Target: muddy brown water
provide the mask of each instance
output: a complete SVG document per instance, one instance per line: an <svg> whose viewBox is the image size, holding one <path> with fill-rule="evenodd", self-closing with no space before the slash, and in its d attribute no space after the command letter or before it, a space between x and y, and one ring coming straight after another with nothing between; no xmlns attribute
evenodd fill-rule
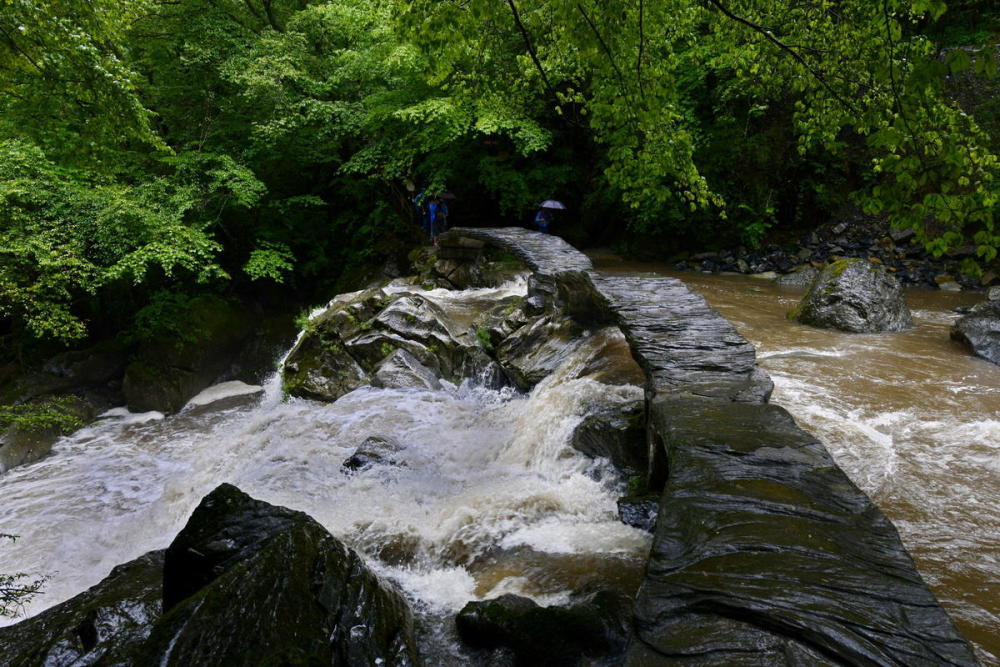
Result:
<svg viewBox="0 0 1000 667"><path fill-rule="evenodd" d="M770 282L748 277L673 271L658 265L628 264L595 255L597 268L608 273L675 276L698 292L756 346L759 364L772 375L776 388L771 401L788 409L802 426L822 440L845 471L893 521L922 574L966 638L973 643L983 664L1000 666L1000 367L975 357L948 336L956 307L981 302L982 294L913 290L905 294L916 324L912 330L900 334L860 335L816 329L787 320L786 313L800 300L804 289L781 288Z"/></svg>

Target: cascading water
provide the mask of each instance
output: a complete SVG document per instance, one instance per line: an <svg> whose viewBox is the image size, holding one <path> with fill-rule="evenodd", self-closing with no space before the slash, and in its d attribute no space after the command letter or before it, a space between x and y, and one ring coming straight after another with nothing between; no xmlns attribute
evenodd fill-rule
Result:
<svg viewBox="0 0 1000 667"><path fill-rule="evenodd" d="M637 386L604 384L582 374L609 345L620 344L621 333L612 327L579 339L565 363L528 395L446 384L445 391L361 388L330 404L282 398L279 379L273 378L258 404L219 411L185 410L173 416L131 414L120 409L57 444L51 457L0 475L0 528L22 538L0 553L0 571L21 571L49 576L44 592L27 610L31 614L63 600L98 582L116 565L169 543L202 497L221 482L231 482L256 498L306 512L367 557L373 567L398 583L425 614L452 613L468 601L513 591L546 602L563 600L570 590L606 571L633 572L627 585L635 585L650 544L647 534L619 523L615 502L622 482L606 462L588 459L568 446L574 428L595 406L634 401L643 395ZM451 293L440 289L422 293L457 318L469 317L483 305L525 290L523 281L502 288ZM404 446L396 462L351 472L341 465L362 441L373 434L397 439Z"/></svg>

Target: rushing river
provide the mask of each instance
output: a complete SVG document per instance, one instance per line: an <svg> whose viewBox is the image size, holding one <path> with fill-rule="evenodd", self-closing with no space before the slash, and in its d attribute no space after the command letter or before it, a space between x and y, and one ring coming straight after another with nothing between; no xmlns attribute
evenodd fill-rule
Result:
<svg viewBox="0 0 1000 667"><path fill-rule="evenodd" d="M895 523L920 572L986 665L1000 664L1000 367L975 357L949 338L950 326L957 317L951 309L983 300L983 295L911 289L905 294L914 317L914 329L900 334L860 335L816 329L787 320L786 314L800 299L804 290L778 287L769 282L746 277L671 272L660 267L595 260L597 266L616 273L672 275L686 281L755 345L760 365L773 377L776 387L771 401L788 409L799 423L827 445L837 462Z"/></svg>
<svg viewBox="0 0 1000 667"><path fill-rule="evenodd" d="M565 601L569 592L595 579L611 579L624 590L635 591L649 546L649 535L618 522L616 502L622 483L607 462L590 460L568 446L574 428L592 408L641 398L639 386L602 384L587 374L604 357L627 349L620 333L612 327L581 339L565 364L528 394L449 385L445 391L360 389L331 404L283 398L276 377L267 387L263 401L253 406L212 412L186 410L165 419L159 414L133 415L121 409L57 444L50 458L0 474L0 532L20 535L17 545L0 545L0 572L24 571L49 576L44 593L26 611L31 614L70 597L103 579L113 566L169 544L202 497L221 482L231 482L258 499L304 511L363 554L376 570L400 584L425 619L454 613L469 601L514 591L547 603ZM501 289L453 293L440 290L425 293L458 320L466 321L501 298L527 289L523 280ZM383 465L352 473L341 464L370 435L390 436L404 445L398 465ZM451 642L438 636L431 663L462 662Z"/></svg>
<svg viewBox="0 0 1000 667"><path fill-rule="evenodd" d="M222 481L232 482L257 498L305 511L365 555L376 569L401 585L425 620L452 614L467 601L515 591L548 603L564 600L570 590L595 579L610 580L623 589L635 588L649 544L647 535L618 523L614 504L622 483L605 464L587 459L567 446L572 430L594 404L634 400L639 388L598 383L586 371L624 349L620 334L606 329L582 340L565 365L526 396L465 386L438 391L360 389L330 405L282 397L276 378L268 385L264 400L252 406L206 413L186 411L167 418L118 412L59 442L48 459L0 475L0 531L22 536L15 546L0 545L0 570L47 574L46 591L28 609L29 615L68 598L101 580L113 566L170 542L201 498ZM986 664L1000 664L1000 367L971 356L947 337L955 306L977 302L978 295L913 291L907 295L917 325L909 333L853 336L801 326L784 318L802 293L745 277L678 273L757 346L759 361L775 380L774 402L788 408L802 425L825 442L841 466L893 520L922 573ZM374 434L394 437L405 444L403 463L348 474L341 465L363 439ZM455 317L468 323L481 308L524 289L523 282L500 289L458 294L436 291L427 294ZM452 641L437 634L423 644L435 664L463 662ZM605 270L640 274L657 268L597 261Z"/></svg>

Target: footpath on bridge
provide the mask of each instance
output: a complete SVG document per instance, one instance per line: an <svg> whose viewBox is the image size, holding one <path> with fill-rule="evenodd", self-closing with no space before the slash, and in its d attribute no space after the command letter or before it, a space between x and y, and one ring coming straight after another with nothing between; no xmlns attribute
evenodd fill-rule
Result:
<svg viewBox="0 0 1000 667"><path fill-rule="evenodd" d="M822 443L800 428L783 408L768 403L773 383L757 365L754 347L700 297L677 279L611 276L595 272L589 259L560 238L519 228L456 228L439 237L442 252L473 263L484 245L499 248L521 259L533 273L528 290L581 319L614 321L621 329L646 376L647 434L650 444L650 478L662 482L663 489L649 564L634 607L635 639L625 660L626 664L769 665L977 665L974 655L915 568L892 523L840 469Z"/></svg>

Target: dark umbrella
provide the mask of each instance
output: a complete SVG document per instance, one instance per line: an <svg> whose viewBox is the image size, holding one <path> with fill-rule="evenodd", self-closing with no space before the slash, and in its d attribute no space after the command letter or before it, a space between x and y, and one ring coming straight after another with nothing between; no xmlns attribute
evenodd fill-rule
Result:
<svg viewBox="0 0 1000 667"><path fill-rule="evenodd" d="M539 204L539 208L548 209L565 210L567 207L559 201L553 200L547 200Z"/></svg>

